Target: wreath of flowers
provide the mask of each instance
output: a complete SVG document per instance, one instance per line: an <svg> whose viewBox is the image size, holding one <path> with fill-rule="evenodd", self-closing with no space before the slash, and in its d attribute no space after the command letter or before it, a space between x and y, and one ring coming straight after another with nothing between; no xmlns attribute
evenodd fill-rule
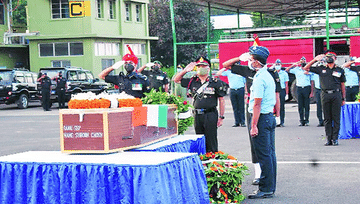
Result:
<svg viewBox="0 0 360 204"><path fill-rule="evenodd" d="M141 107L143 103L142 104L142 100L138 98L133 98L135 99L118 99L118 106L119 108L124 107Z"/></svg>
<svg viewBox="0 0 360 204"><path fill-rule="evenodd" d="M97 99L87 100L75 99L71 99L68 103L68 104L69 109L85 109L102 108L109 108L111 104L110 100L106 99Z"/></svg>
<svg viewBox="0 0 360 204"><path fill-rule="evenodd" d="M214 153L210 152L203 155L199 155L204 167L207 181L209 194L211 203L238 203L246 199L242 193L241 185L244 180L244 176L248 174L247 173L248 167L237 161L236 158L223 152L219 151Z"/></svg>

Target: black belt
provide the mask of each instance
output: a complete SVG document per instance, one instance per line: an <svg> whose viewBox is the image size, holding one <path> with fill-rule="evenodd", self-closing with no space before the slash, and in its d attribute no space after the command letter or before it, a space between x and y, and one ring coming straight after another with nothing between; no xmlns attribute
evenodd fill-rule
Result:
<svg viewBox="0 0 360 204"><path fill-rule="evenodd" d="M355 85L351 86L345 86L351 88L356 87L360 87L358 85Z"/></svg>
<svg viewBox="0 0 360 204"><path fill-rule="evenodd" d="M260 115L273 115L275 113L270 112L268 113L260 113ZM249 113L252 118L252 116L254 114L251 113Z"/></svg>
<svg viewBox="0 0 360 204"><path fill-rule="evenodd" d="M242 88L233 89L235 88L229 88L232 90L237 90L244 89L244 87L240 87Z"/></svg>
<svg viewBox="0 0 360 204"><path fill-rule="evenodd" d="M311 87L309 85L307 86L297 86L298 88L302 88Z"/></svg>
<svg viewBox="0 0 360 204"><path fill-rule="evenodd" d="M214 108L202 109L195 109L192 111L196 114L202 114L210 112L212 112L216 111L216 107L212 107Z"/></svg>
<svg viewBox="0 0 360 204"><path fill-rule="evenodd" d="M325 93L330 94L337 92L340 92L340 89L335 89L333 90L323 90Z"/></svg>

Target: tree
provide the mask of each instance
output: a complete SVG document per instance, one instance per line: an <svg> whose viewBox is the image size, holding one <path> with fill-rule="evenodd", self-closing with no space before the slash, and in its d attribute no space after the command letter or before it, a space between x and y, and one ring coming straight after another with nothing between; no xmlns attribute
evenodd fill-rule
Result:
<svg viewBox="0 0 360 204"><path fill-rule="evenodd" d="M149 4L149 29L150 35L159 37L159 40L155 41L151 41L151 52L152 60L158 60L167 65L172 65L174 52L172 31L169 0L151 0ZM189 0L174 0L174 6L176 33L177 42L205 42L207 39L207 14L204 8L194 4ZM200 55L206 55L205 45L179 45L177 51L177 62L185 64L193 60Z"/></svg>
<svg viewBox="0 0 360 204"><path fill-rule="evenodd" d="M276 16L262 15L262 18L260 16L260 14L258 13L252 13L251 20L252 18L253 23L253 27L274 27L283 26L298 25L302 25L304 24L305 16L298 16L292 19L286 18L281 18L278 16ZM261 20L262 19L262 23Z"/></svg>
<svg viewBox="0 0 360 204"><path fill-rule="evenodd" d="M19 1L14 1L12 2L13 12L12 14L13 24L16 25L26 26L27 25L26 12L27 1L25 0L17 0Z"/></svg>

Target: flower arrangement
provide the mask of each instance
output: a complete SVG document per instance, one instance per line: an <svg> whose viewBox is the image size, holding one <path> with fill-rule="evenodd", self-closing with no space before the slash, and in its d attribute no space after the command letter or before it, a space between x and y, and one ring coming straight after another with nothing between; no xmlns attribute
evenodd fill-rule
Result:
<svg viewBox="0 0 360 204"><path fill-rule="evenodd" d="M210 203L238 203L246 199L242 193L241 185L244 180L244 176L248 174L247 173L248 167L237 161L236 158L223 152L219 151L214 153L210 152L204 155L200 155L200 159L202 160L205 171L207 182L210 199Z"/></svg>
<svg viewBox="0 0 360 204"><path fill-rule="evenodd" d="M138 98L133 98L135 99L118 99L118 107L141 107L143 103L142 104L142 100Z"/></svg>
<svg viewBox="0 0 360 204"><path fill-rule="evenodd" d="M146 97L142 98L143 105L144 104L175 104L177 108L175 112L176 114L183 113L188 112L186 111L191 111L192 106L189 104L183 98L173 95L169 94L166 92L159 91L155 91L153 88L149 93L144 93ZM183 134L188 128L190 126L193 124L194 120L193 116L189 116L191 117L180 119L178 121L178 134Z"/></svg>
<svg viewBox="0 0 360 204"><path fill-rule="evenodd" d="M102 108L109 108L111 104L110 100L106 99L99 99L87 100L71 99L68 103L69 110L70 109L85 109Z"/></svg>

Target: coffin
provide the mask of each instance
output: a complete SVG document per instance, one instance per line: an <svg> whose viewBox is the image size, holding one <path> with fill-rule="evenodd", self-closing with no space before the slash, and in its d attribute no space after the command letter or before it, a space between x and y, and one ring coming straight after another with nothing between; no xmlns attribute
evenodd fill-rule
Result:
<svg viewBox="0 0 360 204"><path fill-rule="evenodd" d="M59 111L61 151L69 153L106 153L141 147L150 144L178 135L178 126L175 113L176 105L145 105L141 107L98 109L63 109Z"/></svg>

